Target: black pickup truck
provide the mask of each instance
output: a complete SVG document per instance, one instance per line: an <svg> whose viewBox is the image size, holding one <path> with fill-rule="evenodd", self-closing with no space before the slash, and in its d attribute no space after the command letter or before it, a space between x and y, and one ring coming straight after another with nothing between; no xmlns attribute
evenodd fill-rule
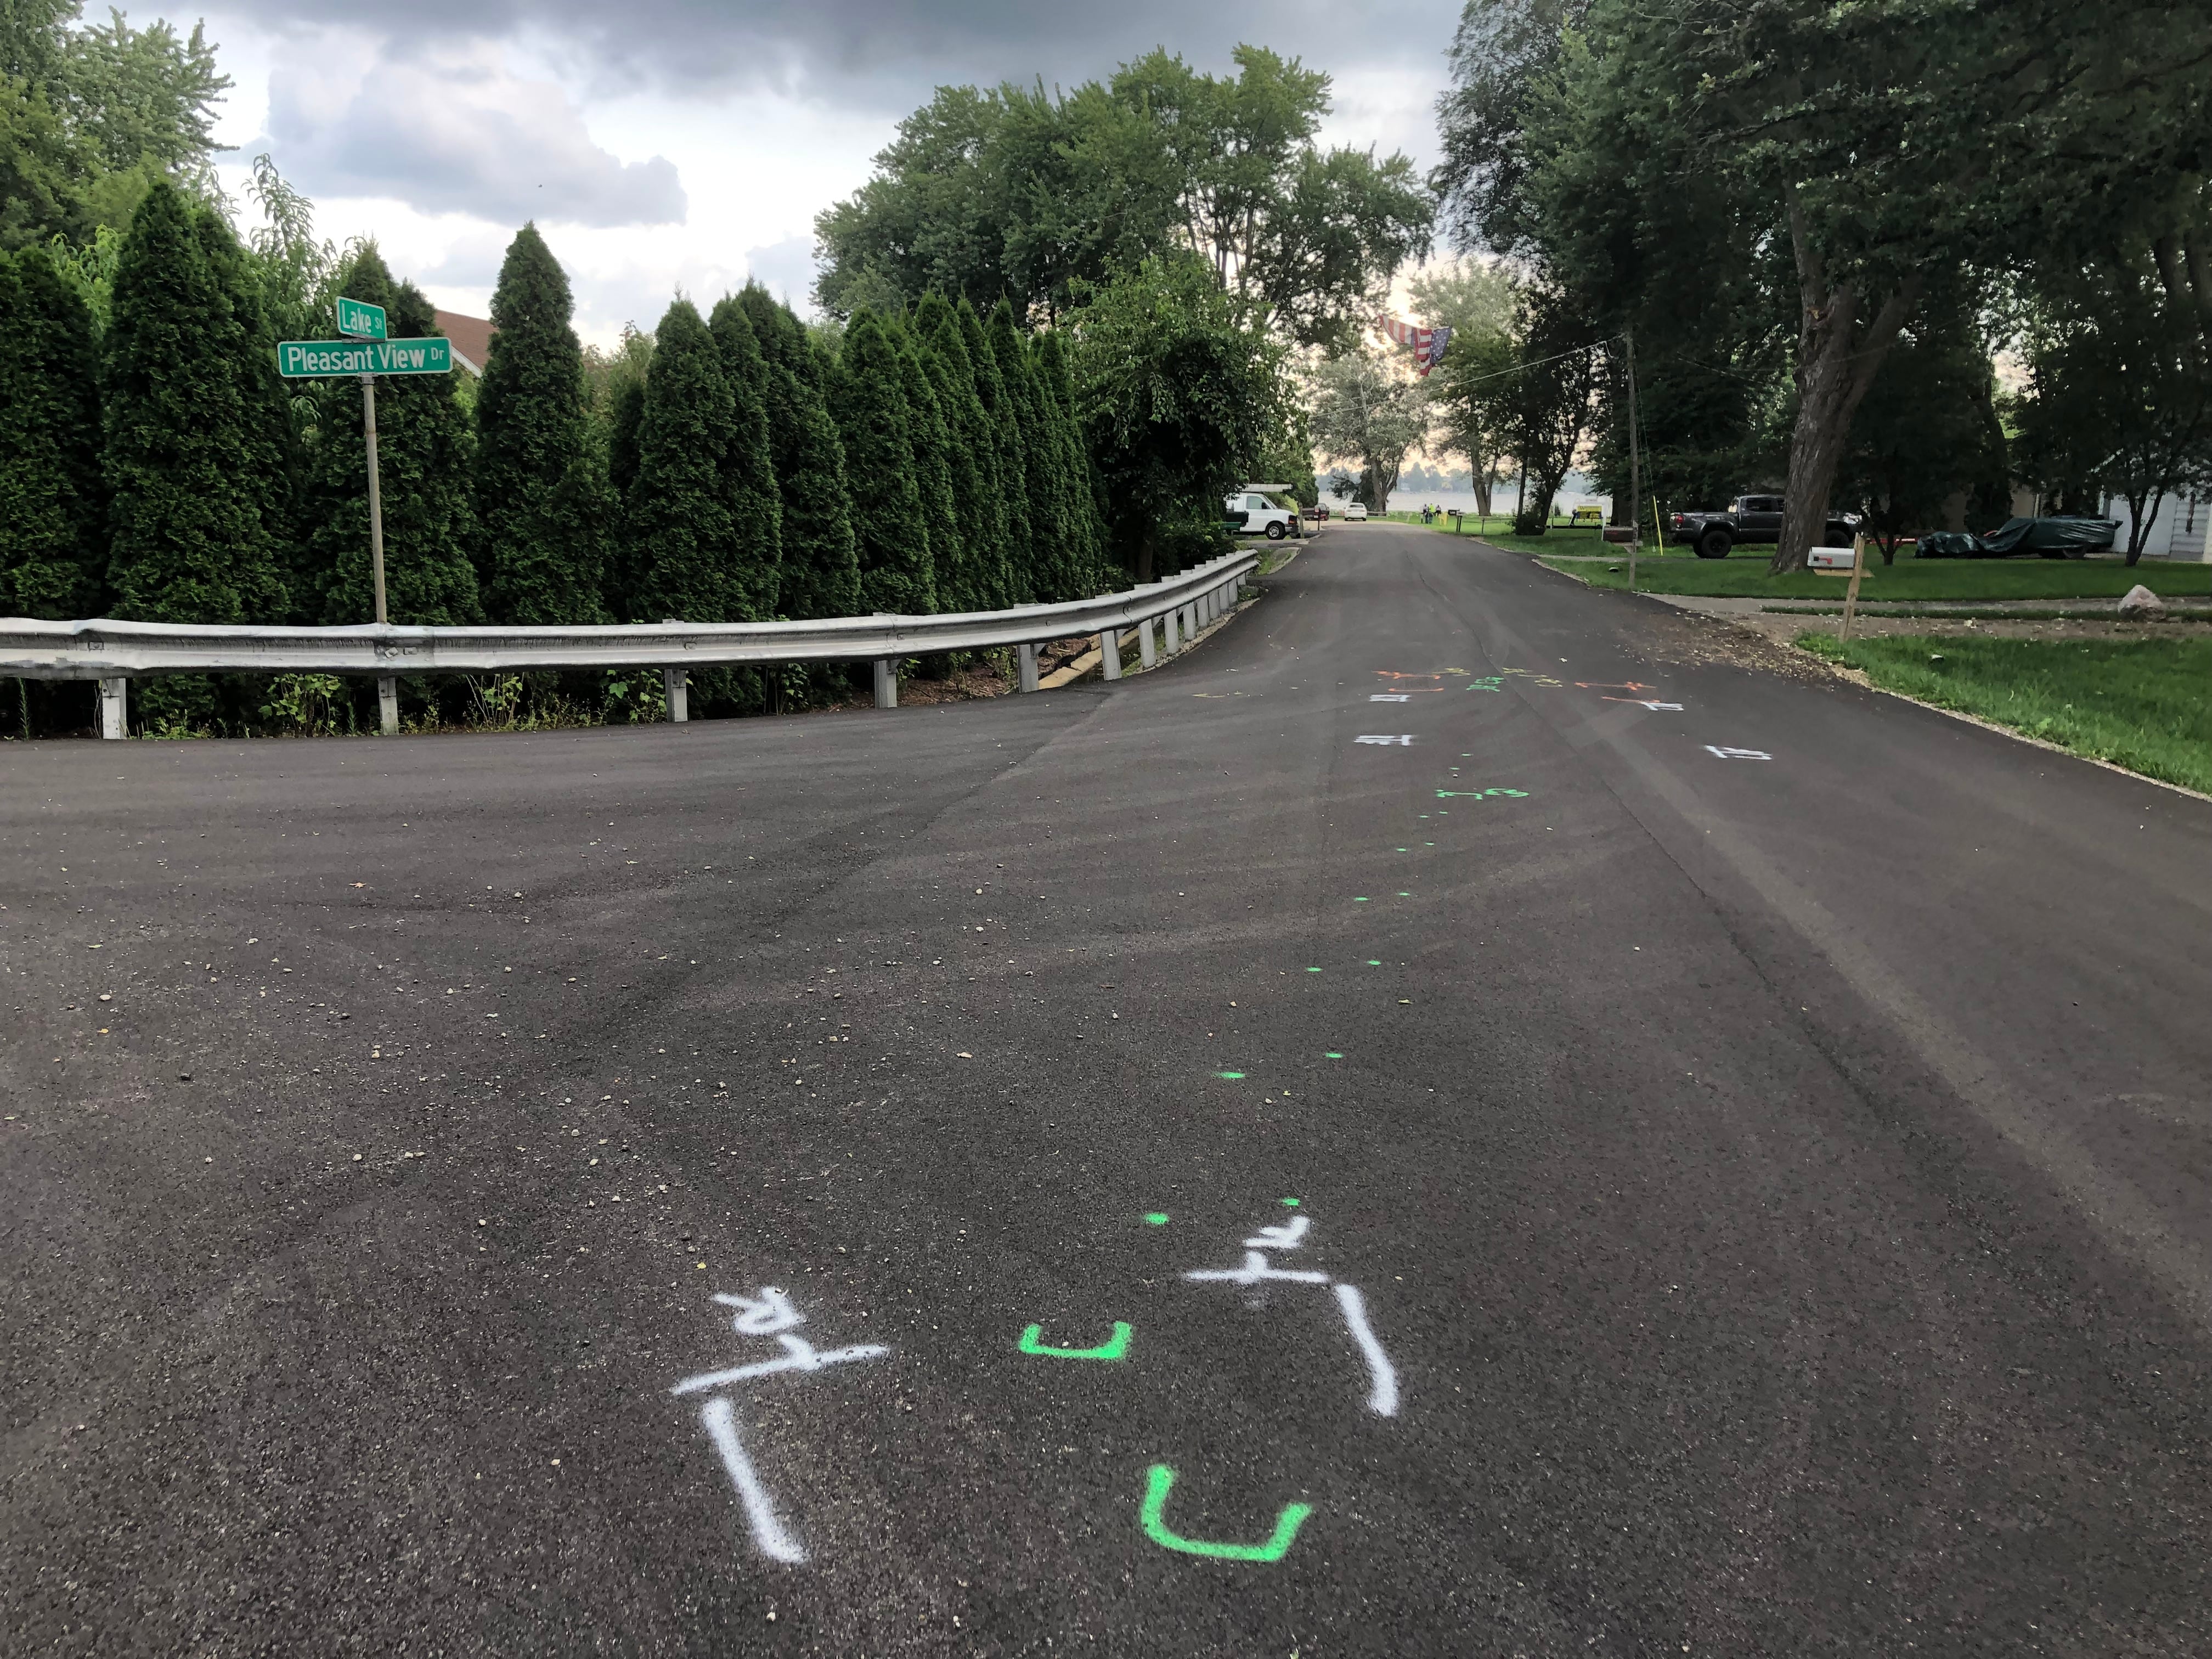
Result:
<svg viewBox="0 0 2212 1659"><path fill-rule="evenodd" d="M1692 544L1698 557L1725 558L1735 544L1778 544L1784 506L1782 495L1740 495L1724 512L1676 512L1670 516L1668 539ZM1856 514L1830 514L1823 545L1850 545L1859 529Z"/></svg>

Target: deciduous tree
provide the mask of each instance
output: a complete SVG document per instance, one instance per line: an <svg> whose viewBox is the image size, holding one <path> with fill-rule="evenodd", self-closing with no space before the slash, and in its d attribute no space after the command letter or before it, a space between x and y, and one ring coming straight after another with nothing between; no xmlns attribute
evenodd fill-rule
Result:
<svg viewBox="0 0 2212 1659"><path fill-rule="evenodd" d="M1267 331L1245 324L1206 264L1187 254L1149 258L1091 293L1071 322L1076 405L1101 478L1116 555L1139 583L1154 580L1164 545L1180 523L1218 524L1221 498L1242 481L1284 429L1288 398L1280 345Z"/></svg>

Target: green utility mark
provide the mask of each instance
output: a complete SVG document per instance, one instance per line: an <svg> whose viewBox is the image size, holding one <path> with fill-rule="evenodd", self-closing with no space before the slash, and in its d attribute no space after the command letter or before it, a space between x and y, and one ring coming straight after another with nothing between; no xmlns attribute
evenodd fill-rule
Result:
<svg viewBox="0 0 2212 1659"><path fill-rule="evenodd" d="M1401 897L1411 896L1411 893L1405 891L1399 891L1396 896Z"/></svg>
<svg viewBox="0 0 2212 1659"><path fill-rule="evenodd" d="M1240 1071L1218 1071L1212 1074L1224 1080L1242 1080L1247 1074Z"/></svg>
<svg viewBox="0 0 2212 1659"><path fill-rule="evenodd" d="M1148 1224L1153 1226L1163 1226L1168 1224L1170 1218L1167 1212L1147 1212L1142 1218Z"/></svg>
<svg viewBox="0 0 2212 1659"><path fill-rule="evenodd" d="M1310 966L1305 970L1310 973L1317 974L1322 971L1319 967Z"/></svg>
<svg viewBox="0 0 2212 1659"><path fill-rule="evenodd" d="M1030 1354L1067 1359L1114 1361L1121 1359L1127 1352L1132 1328L1127 1322L1116 1321L1108 1342L1097 1346L1085 1349L1066 1348L1046 1346L1040 1341L1042 1325L1033 1323L1026 1327L1018 1344L1020 1352Z"/></svg>
<svg viewBox="0 0 2212 1659"><path fill-rule="evenodd" d="M1397 852L1401 854L1409 852L1409 848L1401 847L1395 849Z"/></svg>
<svg viewBox="0 0 2212 1659"><path fill-rule="evenodd" d="M1152 1541L1164 1548L1214 1559L1273 1563L1285 1555L1304 1520L1313 1512L1312 1505L1296 1503L1285 1505L1279 1513L1273 1531L1264 1543L1255 1545L1225 1544L1182 1537L1167 1528L1163 1513L1176 1478L1171 1467L1158 1463L1148 1468L1146 1494L1139 1513L1144 1533Z"/></svg>
<svg viewBox="0 0 2212 1659"><path fill-rule="evenodd" d="M1344 1053L1338 1051L1324 1051L1324 1057L1334 1060L1345 1058Z"/></svg>
<svg viewBox="0 0 2212 1659"><path fill-rule="evenodd" d="M1357 896L1352 901L1355 902L1370 902L1369 898L1365 896Z"/></svg>
<svg viewBox="0 0 2212 1659"><path fill-rule="evenodd" d="M1376 966L1383 965L1380 959L1367 959L1367 965Z"/></svg>
<svg viewBox="0 0 2212 1659"><path fill-rule="evenodd" d="M1279 1203L1285 1206L1292 1207L1297 1207L1302 1200L1296 1197L1285 1197L1279 1200Z"/></svg>

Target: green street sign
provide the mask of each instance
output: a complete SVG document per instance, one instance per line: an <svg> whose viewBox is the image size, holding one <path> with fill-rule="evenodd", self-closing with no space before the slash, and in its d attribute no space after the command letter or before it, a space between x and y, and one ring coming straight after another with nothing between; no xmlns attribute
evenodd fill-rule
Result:
<svg viewBox="0 0 2212 1659"><path fill-rule="evenodd" d="M382 341L387 337L386 315L384 307L339 296L337 301L337 325L339 334L353 337Z"/></svg>
<svg viewBox="0 0 2212 1659"><path fill-rule="evenodd" d="M441 337L386 341L284 341L277 345L279 374L288 379L368 374L422 374L449 373L453 366L450 342Z"/></svg>

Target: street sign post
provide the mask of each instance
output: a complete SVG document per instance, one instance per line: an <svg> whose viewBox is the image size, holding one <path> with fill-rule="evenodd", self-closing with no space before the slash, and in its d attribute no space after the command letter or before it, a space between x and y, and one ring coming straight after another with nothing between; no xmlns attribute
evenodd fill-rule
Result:
<svg viewBox="0 0 2212 1659"><path fill-rule="evenodd" d="M449 373L453 366L450 341L434 337L423 338L364 341L333 340L279 342L277 349L279 372L284 378L311 378L358 374L421 374Z"/></svg>
<svg viewBox="0 0 2212 1659"><path fill-rule="evenodd" d="M337 326L342 334L369 337L354 339L280 342L277 347L277 368L283 378L320 378L357 375L362 382L372 550L372 568L375 621L380 626L387 622L374 386L377 374L425 374L449 373L452 368L451 343L443 337L386 339L386 313L381 307L340 297L337 302ZM398 732L397 678L380 677L378 683L381 732L390 735Z"/></svg>
<svg viewBox="0 0 2212 1659"><path fill-rule="evenodd" d="M382 341L387 337L386 313L382 307L340 296L337 301L337 331L343 336Z"/></svg>

